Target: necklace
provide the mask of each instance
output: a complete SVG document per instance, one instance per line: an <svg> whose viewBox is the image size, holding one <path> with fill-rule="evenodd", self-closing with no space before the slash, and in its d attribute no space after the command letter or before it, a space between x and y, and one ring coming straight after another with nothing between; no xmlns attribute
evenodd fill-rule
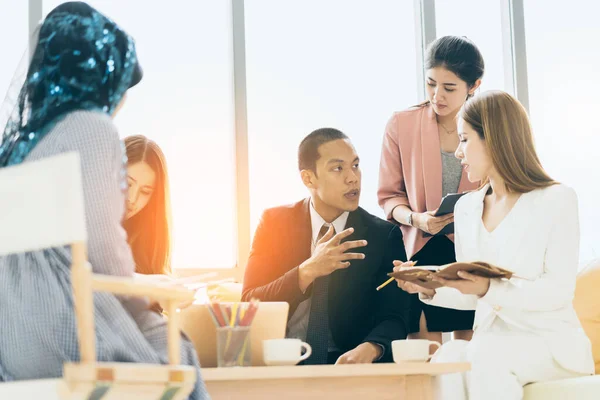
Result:
<svg viewBox="0 0 600 400"><path fill-rule="evenodd" d="M438 121L438 124L445 130L448 135L452 134L452 133L456 132L457 129L456 129L449 131L442 123Z"/></svg>

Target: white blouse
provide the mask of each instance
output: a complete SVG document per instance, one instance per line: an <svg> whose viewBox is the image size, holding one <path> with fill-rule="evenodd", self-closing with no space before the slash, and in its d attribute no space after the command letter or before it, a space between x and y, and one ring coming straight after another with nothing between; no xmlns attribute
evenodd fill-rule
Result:
<svg viewBox="0 0 600 400"><path fill-rule="evenodd" d="M486 296L465 295L452 288L439 288L432 299L421 298L425 303L443 307L467 310L476 310L474 326L475 334L499 330L537 335L546 340L555 359L565 368L582 373L593 373L593 364L590 342L583 330L572 305L579 258L579 226L577 196L571 188L560 184L522 194L511 210L492 232L488 232L482 221L483 201L489 186L463 196L455 207L455 244L457 261L483 261L509 270L526 279L513 278L509 280L492 279Z"/></svg>

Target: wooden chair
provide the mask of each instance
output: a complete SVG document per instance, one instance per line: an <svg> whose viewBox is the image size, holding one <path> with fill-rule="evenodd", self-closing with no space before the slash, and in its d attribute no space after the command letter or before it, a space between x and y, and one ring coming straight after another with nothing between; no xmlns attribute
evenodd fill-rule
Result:
<svg viewBox="0 0 600 400"><path fill-rule="evenodd" d="M194 293L183 288L137 281L131 278L94 274L87 260L85 213L79 157L78 153L66 153L61 155L12 167L0 169L0 201L10 206L9 212L0 212L0 256L67 245L71 245L72 259L72 283L81 361L65 363L63 373L63 379L58 382L59 397L66 400L85 399L186 399L193 388L196 380L195 367L180 365L180 339L178 303L192 301ZM96 357L94 318L93 291L103 291L119 295L146 296L162 301L168 312L168 365L121 363L98 363ZM13 397L19 393L19 387L28 388L28 394L37 381L23 381L9 384L0 384L0 398L4 398L3 391L10 392ZM40 384L47 389L49 380L39 380ZM46 392L46 398L53 395Z"/></svg>

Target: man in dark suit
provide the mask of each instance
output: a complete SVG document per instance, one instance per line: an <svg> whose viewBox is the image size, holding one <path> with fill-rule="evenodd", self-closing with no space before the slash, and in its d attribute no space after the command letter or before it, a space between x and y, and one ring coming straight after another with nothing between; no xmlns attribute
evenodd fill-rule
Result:
<svg viewBox="0 0 600 400"><path fill-rule="evenodd" d="M310 190L311 197L294 204L266 210L256 231L244 278L243 301L257 298L263 301L286 301L291 305L286 335L307 341L312 347L313 353L306 363L315 364L388 362L392 360L391 341L406 338L409 296L391 284L376 292L376 287L388 279L387 273L393 271L393 260L406 260L401 233L397 227L368 213L359 206L361 175L358 156L348 137L337 129L323 128L313 132L300 143L298 159L302 182Z"/></svg>

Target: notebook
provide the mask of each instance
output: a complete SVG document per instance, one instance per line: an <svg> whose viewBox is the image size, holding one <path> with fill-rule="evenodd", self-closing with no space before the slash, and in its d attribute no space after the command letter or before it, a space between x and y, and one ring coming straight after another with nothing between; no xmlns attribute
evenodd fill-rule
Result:
<svg viewBox="0 0 600 400"><path fill-rule="evenodd" d="M457 262L448 264L441 266L421 266L403 269L401 271L389 273L388 276L414 283L420 286L432 289L436 289L442 287L440 283L432 280L435 275L448 280L457 280L462 279L456 274L460 271L465 271L475 275L490 278L502 278L509 279L514 276L513 272L484 262L474 261L476 262Z"/></svg>

